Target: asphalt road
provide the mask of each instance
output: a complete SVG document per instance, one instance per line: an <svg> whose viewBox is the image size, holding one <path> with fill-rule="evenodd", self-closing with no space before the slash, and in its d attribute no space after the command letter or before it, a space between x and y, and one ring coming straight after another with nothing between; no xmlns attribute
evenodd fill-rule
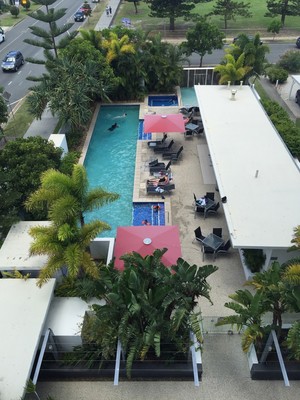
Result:
<svg viewBox="0 0 300 400"><path fill-rule="evenodd" d="M37 26L47 30L48 28L46 24L29 17L19 23L9 31L6 31L6 41L0 45L0 60L2 60L8 51L15 50L20 50L23 54L25 59L29 57L39 59L43 59L43 49L35 46L24 43L25 38L37 39L31 32L28 26ZM4 90L10 94L9 102L12 107L28 93L28 89L36 83L25 79L29 76L41 76L45 68L41 65L25 62L25 65L20 68L16 73L10 72L3 72L0 69L0 86L4 87ZM82 4L84 0L60 0L54 4L55 8L67 8L66 16L57 22L59 26L70 22L74 22L73 16L75 12ZM270 51L268 58L269 62L275 63L284 52L289 49L295 49L295 43L275 43L269 43ZM212 66L220 63L224 55L224 50L216 50L210 55L206 55L203 60L203 66ZM199 66L199 55L193 54L190 58L191 62L190 66ZM83 24L76 22L69 31L77 29ZM92 2L91 7L95 6Z"/></svg>

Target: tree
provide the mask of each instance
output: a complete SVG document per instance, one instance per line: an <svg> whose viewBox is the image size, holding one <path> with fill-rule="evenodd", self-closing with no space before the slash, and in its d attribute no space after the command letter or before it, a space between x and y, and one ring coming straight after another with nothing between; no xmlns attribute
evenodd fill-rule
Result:
<svg viewBox="0 0 300 400"><path fill-rule="evenodd" d="M281 23L283 27L285 23L286 16L299 16L300 14L299 0L267 0L267 7L268 11L265 15L265 16L270 17L274 17L280 15L281 17Z"/></svg>
<svg viewBox="0 0 300 400"><path fill-rule="evenodd" d="M118 36L115 32L110 32L109 37L109 39L104 39L102 43L102 45L106 52L106 59L111 65L114 61L118 62L122 55L129 54L133 54L135 53L135 49L134 45L130 42L129 37L126 35L120 38Z"/></svg>
<svg viewBox="0 0 300 400"><path fill-rule="evenodd" d="M214 71L218 72L220 75L219 84L226 84L230 81L232 85L238 83L243 80L244 80L245 76L253 69L249 66L244 66L245 57L245 53L242 53L236 61L232 54L225 54L225 64L223 65L221 64L215 67Z"/></svg>
<svg viewBox="0 0 300 400"><path fill-rule="evenodd" d="M127 374L130 378L131 367L134 360L148 360L153 353L158 359L164 357L166 345L178 354L185 354L189 351L190 343L189 331L193 332L198 341L202 343L202 338L199 321L200 313L194 309L198 306L199 297L204 297L210 301L210 287L207 281L208 276L216 271L217 267L210 265L199 267L191 265L179 258L176 265L168 268L162 264L161 259L167 249L153 251L153 255L144 257L135 252L122 256L124 263L124 271L116 271L112 263L108 266L102 267L100 271L100 280L106 290L103 296L106 300L105 304L100 306L96 305L93 306L95 313L91 315L82 330L82 336L86 347L82 347L86 356L92 352L87 350L89 343L93 346L94 357L98 353L97 360L111 359L115 357L117 340L119 339L126 356Z"/></svg>
<svg viewBox="0 0 300 400"><path fill-rule="evenodd" d="M16 18L17 18L20 12L19 8L16 6L12 6L11 5L10 10L11 15L15 17Z"/></svg>
<svg viewBox="0 0 300 400"><path fill-rule="evenodd" d="M199 22L196 23L195 27L188 30L186 36L187 41L181 44L182 49L187 56L189 56L193 53L200 54L200 68L202 65L203 58L205 54L212 54L213 49L222 49L223 45L223 41L224 35L216 26L208 22L207 23L203 17Z"/></svg>
<svg viewBox="0 0 300 400"><path fill-rule="evenodd" d="M4 132L2 124L6 123L8 120L9 115L8 112L8 108L7 104L5 100L1 94L3 94L4 88L2 87L0 87L0 135L1 133L0 139L1 141L1 136L4 137Z"/></svg>
<svg viewBox="0 0 300 400"><path fill-rule="evenodd" d="M7 177L7 184L4 189L0 184L0 193L4 193L8 190L14 193L16 189L21 195L15 205L18 210L22 210L23 203L31 193L39 187L41 173L50 168L59 168L62 151L60 148L55 148L53 144L40 137L30 137L25 139L19 138L14 141L8 142L0 152L0 173Z"/></svg>
<svg viewBox="0 0 300 400"><path fill-rule="evenodd" d="M84 225L84 213L89 212L106 204L114 201L118 199L119 195L115 193L110 193L101 188L96 188L89 191L87 175L85 168L79 164L73 165L73 171L71 176L65 174L53 169L46 170L41 176L41 185L39 189L30 195L26 202L26 206L29 211L34 211L43 209L46 203L47 206L49 219L59 224L70 223L75 219L76 223L79 222L82 228Z"/></svg>
<svg viewBox="0 0 300 400"><path fill-rule="evenodd" d="M280 30L282 26L281 22L278 20L272 20L268 27L268 32L272 32L273 34L273 41L274 39L276 34L279 34Z"/></svg>
<svg viewBox="0 0 300 400"><path fill-rule="evenodd" d="M29 14L29 16L37 20L49 24L49 31L46 30L36 25L29 27L33 35L37 36L41 40L25 39L24 42L35 46L43 48L46 59L44 60L39 60L31 58L27 60L31 62L39 64L45 64L52 50L56 59L58 56L58 49L64 48L76 35L77 31L69 32L69 30L73 25L73 23L67 23L58 27L56 22L66 15L66 9L62 9L48 8L56 2L56 0L31 0L36 4L46 7L46 13L40 8L36 11ZM57 44L56 38L68 31L68 35L64 35L64 38Z"/></svg>
<svg viewBox="0 0 300 400"><path fill-rule="evenodd" d="M139 4L139 0L128 0L126 1L130 2L134 4L135 12L137 15L138 11L138 7L137 7Z"/></svg>
<svg viewBox="0 0 300 400"><path fill-rule="evenodd" d="M209 14L212 15L220 15L224 21L224 28L227 29L228 27L228 21L233 20L235 20L237 16L240 16L245 18L249 18L253 15L252 14L249 10L250 6L250 3L245 3L242 1L240 2L232 0L217 0L215 5L213 7L213 11Z"/></svg>
<svg viewBox="0 0 300 400"><path fill-rule="evenodd" d="M174 32L175 28L175 22L176 18L180 17L189 20L194 15L190 12L195 8L195 4L206 1L204 0L146 0L146 3L148 3L150 8L150 16L160 18L169 18L169 29Z"/></svg>

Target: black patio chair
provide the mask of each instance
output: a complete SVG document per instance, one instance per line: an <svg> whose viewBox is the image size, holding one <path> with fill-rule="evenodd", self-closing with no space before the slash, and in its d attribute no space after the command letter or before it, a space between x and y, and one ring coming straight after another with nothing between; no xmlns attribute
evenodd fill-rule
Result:
<svg viewBox="0 0 300 400"><path fill-rule="evenodd" d="M174 152L170 151L168 152L164 152L162 155L164 159L171 159L174 163L174 161L178 161L180 155L183 150L183 146L181 146L178 150Z"/></svg>
<svg viewBox="0 0 300 400"><path fill-rule="evenodd" d="M216 255L223 254L228 254L229 250L231 247L231 242L229 238L225 243L225 244L220 247L217 251L215 255L218 256Z"/></svg>
<svg viewBox="0 0 300 400"><path fill-rule="evenodd" d="M208 246L206 246L202 244L201 250L202 252L202 261L204 261L205 254L214 254L214 249Z"/></svg>
<svg viewBox="0 0 300 400"><path fill-rule="evenodd" d="M172 163L171 159L167 164L166 164L162 162L155 164L157 165L151 166L150 165L149 171L150 169L150 174L153 175L155 173L162 173L163 176L166 172L168 172Z"/></svg>
<svg viewBox="0 0 300 400"><path fill-rule="evenodd" d="M215 193L213 192L206 192L205 198L206 197L212 200L213 201L214 201L215 195Z"/></svg>
<svg viewBox="0 0 300 400"><path fill-rule="evenodd" d="M205 238L205 237L202 233L200 225L199 227L194 230L195 235L195 239L194 237L193 242L196 241L202 243L202 242Z"/></svg>
<svg viewBox="0 0 300 400"><path fill-rule="evenodd" d="M214 206L207 210L206 214L217 214L218 210L220 206L220 203L219 202L214 205Z"/></svg>
<svg viewBox="0 0 300 400"><path fill-rule="evenodd" d="M149 162L148 166L149 164L149 167L151 167L155 166L159 164L158 159L156 159L154 160L150 162Z"/></svg>
<svg viewBox="0 0 300 400"><path fill-rule="evenodd" d="M161 153L169 151L171 151L171 147L173 146L174 142L173 138L168 144L164 143L163 145L155 146L153 149L155 153Z"/></svg>
<svg viewBox="0 0 300 400"><path fill-rule="evenodd" d="M212 233L221 238L222 238L222 228L213 228L213 232Z"/></svg>

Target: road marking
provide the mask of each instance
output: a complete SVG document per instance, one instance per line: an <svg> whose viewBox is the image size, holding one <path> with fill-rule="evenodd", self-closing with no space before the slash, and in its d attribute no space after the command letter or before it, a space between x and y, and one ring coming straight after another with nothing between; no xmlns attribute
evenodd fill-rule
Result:
<svg viewBox="0 0 300 400"><path fill-rule="evenodd" d="M11 80L8 84L8 86L11 85L12 81Z"/></svg>

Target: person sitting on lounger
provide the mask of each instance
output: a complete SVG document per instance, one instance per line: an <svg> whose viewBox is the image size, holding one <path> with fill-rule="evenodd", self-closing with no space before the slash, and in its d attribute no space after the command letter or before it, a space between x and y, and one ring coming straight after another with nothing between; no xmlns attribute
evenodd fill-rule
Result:
<svg viewBox="0 0 300 400"><path fill-rule="evenodd" d="M116 130L115 129L119 126L117 125L119 124L115 123L109 128L107 129L110 131Z"/></svg>

